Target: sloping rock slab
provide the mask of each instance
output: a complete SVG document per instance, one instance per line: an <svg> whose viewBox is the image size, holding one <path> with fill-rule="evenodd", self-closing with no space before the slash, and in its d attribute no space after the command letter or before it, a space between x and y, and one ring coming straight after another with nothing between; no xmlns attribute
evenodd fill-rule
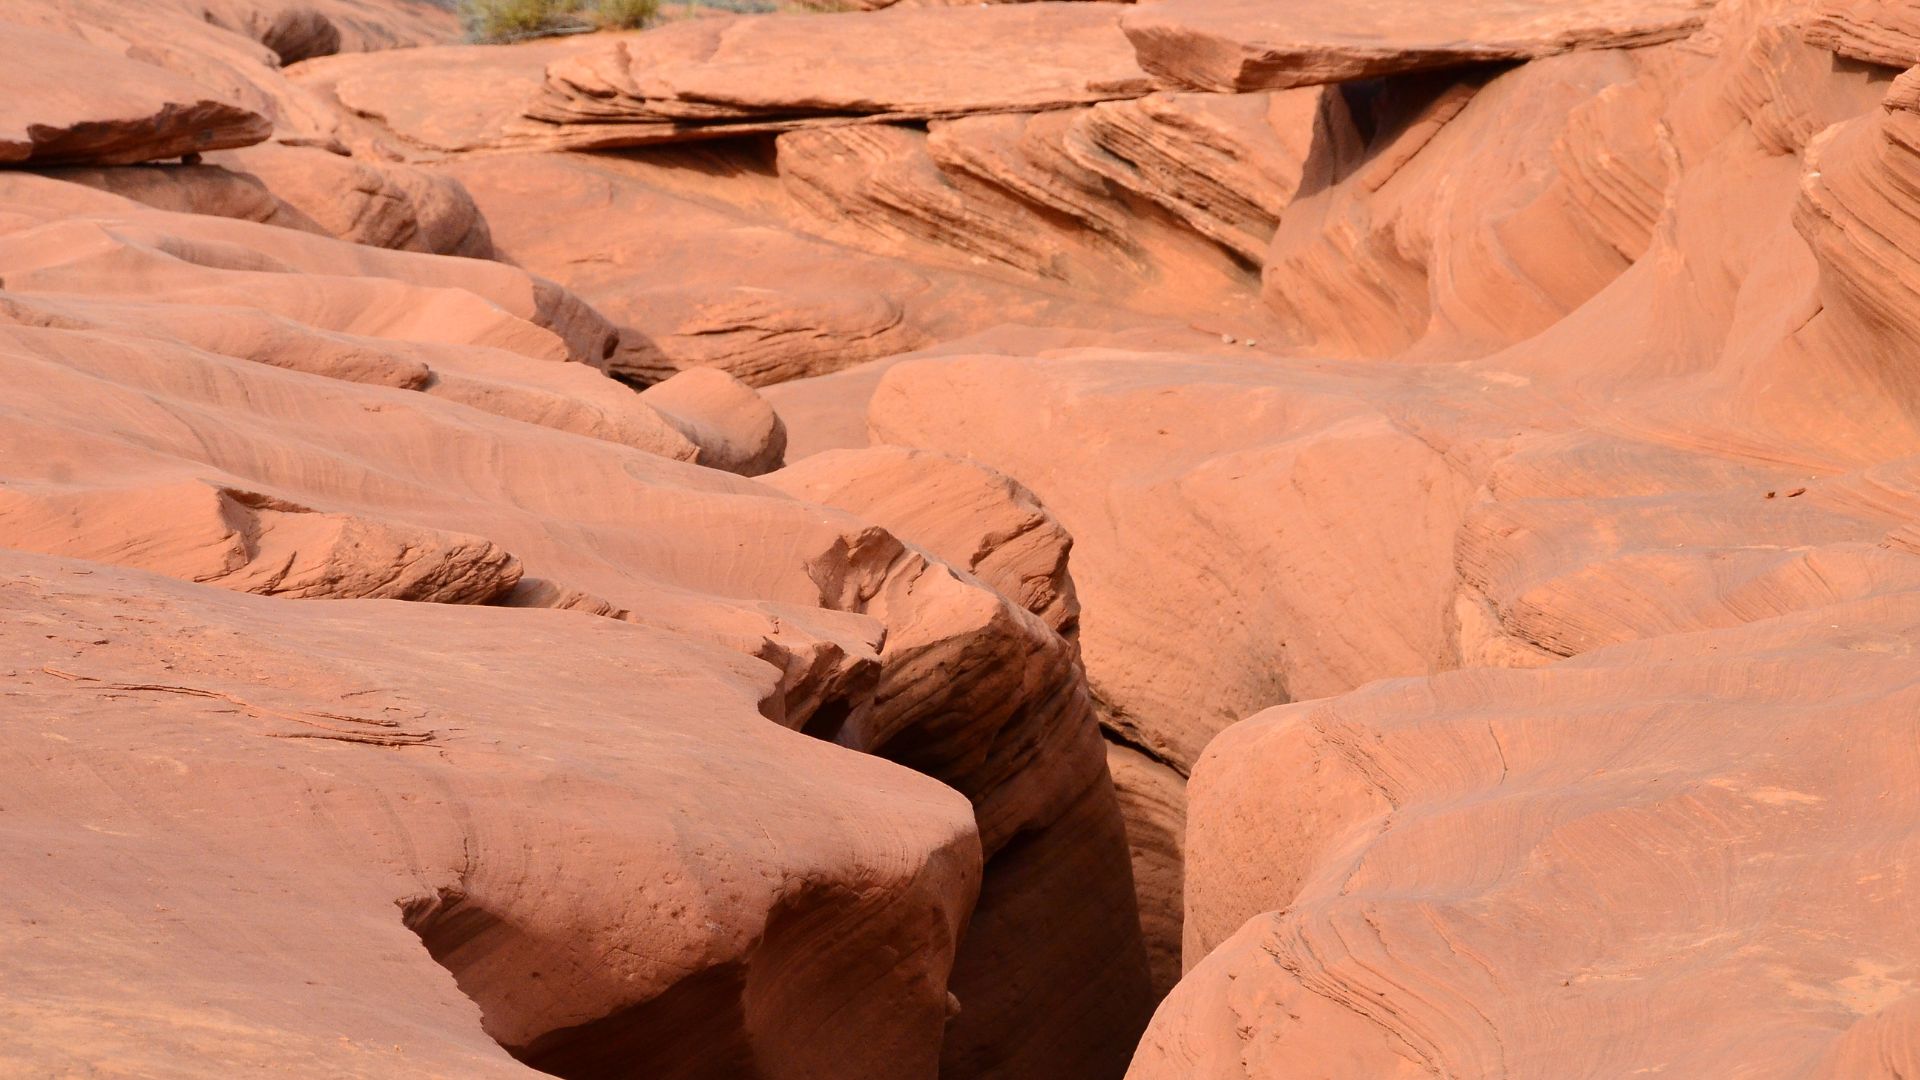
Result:
<svg viewBox="0 0 1920 1080"><path fill-rule="evenodd" d="M1573 5L1555 0L1486 0L1438 5L1392 0L1355 0L1337 5L1288 0L1162 0L1129 10L1120 21L1145 70L1187 87L1229 93L1320 84L1477 63L1532 59L1576 49L1637 47L1685 37L1698 27L1712 4L1706 0L1609 0Z"/></svg>
<svg viewBox="0 0 1920 1080"><path fill-rule="evenodd" d="M986 9L918 8L830 16L804 15L682 22L554 62L529 117L561 125L625 124L630 142L673 141L745 125L759 132L805 119L844 123L850 118L919 119L987 112L1031 111L1139 96L1153 89L1152 80L1141 70L1110 6L1034 2Z"/></svg>
<svg viewBox="0 0 1920 1080"><path fill-rule="evenodd" d="M0 25L0 162L125 164L176 157L185 153L236 147L264 141L271 133L271 123L263 116L163 68L128 59L71 38L11 23Z"/></svg>

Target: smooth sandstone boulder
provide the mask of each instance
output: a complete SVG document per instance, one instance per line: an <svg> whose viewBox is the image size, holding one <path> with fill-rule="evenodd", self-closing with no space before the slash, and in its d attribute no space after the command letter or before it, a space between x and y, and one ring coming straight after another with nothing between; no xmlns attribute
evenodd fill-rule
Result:
<svg viewBox="0 0 1920 1080"><path fill-rule="evenodd" d="M754 477L779 468L784 460L786 441L785 426L769 404L744 382L716 369L687 369L640 392L639 399L667 419L701 449L695 460L701 465Z"/></svg>
<svg viewBox="0 0 1920 1080"><path fill-rule="evenodd" d="M134 60L62 35L10 22L0 24L0 99L6 102L0 116L0 163L117 165L162 159L261 142L271 133L271 121L243 104L164 68Z"/></svg>
<svg viewBox="0 0 1920 1080"><path fill-rule="evenodd" d="M1472 1L1434 6L1390 0L1359 0L1334 6L1298 0L1151 0L1128 11L1121 23L1145 70L1191 89L1231 93L1341 82L1449 67L1539 58L1573 50L1645 46L1687 36L1700 26L1712 0L1616 0L1570 5L1551 0Z"/></svg>
<svg viewBox="0 0 1920 1080"><path fill-rule="evenodd" d="M927 280L907 268L865 259L659 188L619 170L617 162L589 161L582 156L506 155L465 160L446 168L484 209L501 252L516 262L564 284L621 327L620 343L598 366L617 376L652 385L690 368L715 367L755 387L829 371L923 344L925 332L907 324L902 300L928 292Z"/></svg>
<svg viewBox="0 0 1920 1080"><path fill-rule="evenodd" d="M524 116L528 104L542 88L547 64L581 50L607 47L597 34L533 40L511 46L439 45L393 51L342 53L304 62L287 71L287 78L304 92L329 105L347 141L368 151L405 159L435 159L466 150L518 147L543 148L558 145L551 125L536 125Z"/></svg>
<svg viewBox="0 0 1920 1080"><path fill-rule="evenodd" d="M254 39L271 49L285 65L340 52L354 52L415 47L453 42L460 37L460 23L454 8L428 0L168 0L188 14Z"/></svg>
<svg viewBox="0 0 1920 1080"><path fill-rule="evenodd" d="M603 359L616 347L616 333L599 314L557 285L501 263L377 249L251 222L150 209L106 193L36 176L5 177L0 199L9 213L2 270L11 292L83 294L101 298L254 307L327 331L416 342L485 345L540 359L588 362Z"/></svg>
<svg viewBox="0 0 1920 1080"><path fill-rule="evenodd" d="M434 1075L511 1078L635 1068L660 1077L934 1077L948 1009L947 973L978 884L979 849L965 800L911 771L778 729L755 710L774 673L750 658L672 633L578 613L345 600L319 604L241 595L99 564L9 553L0 559L0 637L8 642L1 741L34 764L10 778L3 804L12 917L0 931L7 975L0 1071L217 1077L242 1069L320 1076Z"/></svg>

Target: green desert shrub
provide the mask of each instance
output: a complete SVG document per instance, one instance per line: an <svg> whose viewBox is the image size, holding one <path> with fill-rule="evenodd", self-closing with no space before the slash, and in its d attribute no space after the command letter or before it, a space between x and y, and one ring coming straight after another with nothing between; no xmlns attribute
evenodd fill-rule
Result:
<svg viewBox="0 0 1920 1080"><path fill-rule="evenodd" d="M637 29L650 23L657 13L659 0L458 0L469 39L478 42L507 42L533 37L606 28Z"/></svg>
<svg viewBox="0 0 1920 1080"><path fill-rule="evenodd" d="M604 28L634 29L643 27L652 21L658 13L659 0L597 0L589 5L591 17L597 26Z"/></svg>

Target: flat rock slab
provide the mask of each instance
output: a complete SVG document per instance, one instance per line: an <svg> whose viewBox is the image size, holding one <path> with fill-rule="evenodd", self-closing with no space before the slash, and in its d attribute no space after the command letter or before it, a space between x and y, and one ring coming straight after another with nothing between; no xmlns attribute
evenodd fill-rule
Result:
<svg viewBox="0 0 1920 1080"><path fill-rule="evenodd" d="M0 22L0 162L126 164L176 157L185 153L244 146L267 139L273 126L265 117L173 72L112 53L69 37L22 25Z"/></svg>
<svg viewBox="0 0 1920 1080"><path fill-rule="evenodd" d="M1196 90L1238 92L1330 83L1475 63L1532 59L1576 49L1639 47L1684 37L1698 27L1712 4L1706 0L1602 0L1575 4L1562 0L1483 0L1435 5L1397 0L1360 0L1334 5L1293 0L1159 0L1127 11L1120 22L1144 70Z"/></svg>
<svg viewBox="0 0 1920 1080"><path fill-rule="evenodd" d="M1153 90L1153 82L1137 63L1112 6L1069 3L1035 3L983 8L923 8L831 15L802 15L686 21L555 62L529 116L555 124L629 124L656 130L655 138L682 136L694 129L817 118L822 120L926 118L986 112L1031 111L1139 96Z"/></svg>

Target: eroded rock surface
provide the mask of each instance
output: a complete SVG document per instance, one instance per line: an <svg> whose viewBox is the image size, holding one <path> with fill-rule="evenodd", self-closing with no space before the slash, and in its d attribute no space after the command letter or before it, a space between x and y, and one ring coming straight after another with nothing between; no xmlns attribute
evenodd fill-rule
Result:
<svg viewBox="0 0 1920 1080"><path fill-rule="evenodd" d="M248 112L261 142L197 156L25 160L0 177L0 534L22 666L10 675L35 814L19 864L95 851L71 876L23 874L60 933L31 941L32 994L0 1004L29 1018L0 1069L98 1070L88 1024L131 1066L512 1075L522 1061L560 1076L1029 1077L1216 1076L1905 1075L1912 1032L1900 722L1920 563L1918 124L1908 6L1805 0L1540 5L968 4L758 17L675 10L659 28L485 47L442 45L449 18L406 0L0 1L0 18ZM161 933L109 871L161 835L152 881L213 929ZM245 1002L215 976L244 941ZM168 1007L150 989L169 965L190 972ZM355 943L321 958L293 922ZM230 903L230 866L272 903ZM85 1009L98 980L123 1027Z"/></svg>
<svg viewBox="0 0 1920 1080"><path fill-rule="evenodd" d="M1859 0L1822 0L1806 15L1803 30L1808 40L1849 58L1903 69L1920 62L1920 8L1904 0L1893 0L1883 3L1866 3Z"/></svg>
<svg viewBox="0 0 1920 1080"><path fill-rule="evenodd" d="M1100 4L1039 2L999 5L982 10L948 7L896 8L823 20L809 15L687 21L592 52L581 52L548 66L544 88L528 115L563 128L583 124L597 145L630 145L736 133L778 131L809 118L910 120L975 113L1049 109L1144 94L1153 84L1137 65L1114 8Z"/></svg>
<svg viewBox="0 0 1920 1080"><path fill-rule="evenodd" d="M9 290L0 353L11 386L3 432L8 543L162 570L188 580L286 597L366 596L563 609L705 641L768 665L758 706L767 721L931 774L969 798L993 890L977 902L965 940L967 963L938 987L941 1018L951 991L962 1009L933 1050L953 1072L1119 1070L1151 1004L1126 847L1076 649L1036 615L870 523L686 461L703 458L752 472L778 461L778 420L750 389L718 372L692 372L641 395L592 369L613 350L608 326L570 294L503 264L375 249L246 221L165 212L49 178L8 179L0 269ZM599 1047L602 1029L548 1039L531 1019L497 1038L540 1058L568 1061L574 1036ZM814 1048L777 1054L766 1070L819 1074ZM703 1011L730 1000L726 973L687 991ZM1020 978L1007 983L1001 957L1019 957ZM659 984L628 1004L668 992Z"/></svg>
<svg viewBox="0 0 1920 1080"><path fill-rule="evenodd" d="M1879 1033L1906 1013L1907 893L1880 887L1887 852L1911 845L1914 820L1894 773L1908 679L1903 661L1915 624L1912 592L1729 629L1609 648L1539 671L1473 671L1382 685L1327 702L1287 706L1239 724L1210 748L1192 783L1188 928L1197 967L1163 1007L1129 1075L1138 1078L1274 1076L1325 1068L1347 1076L1504 1075L1746 1070L1758 1075L1897 1076L1912 1059Z"/></svg>
<svg viewBox="0 0 1920 1080"><path fill-rule="evenodd" d="M35 763L8 783L7 995L0 1067L19 1075L88 1070L101 1061L129 1074L213 1076L239 1067L317 1075L432 1074L511 1077L592 1074L614 1062L673 1075L931 1077L947 1012L947 972L978 881L978 846L965 800L911 771L778 729L755 710L773 672L741 654L669 632L576 613L252 598L97 564L7 553L0 572L7 750Z"/></svg>
<svg viewBox="0 0 1920 1080"><path fill-rule="evenodd" d="M1220 93L1313 85L1479 63L1534 59L1569 50L1642 46L1684 37L1700 26L1711 0L1619 0L1570 6L1548 0L1503 0L1495 3L1469 2L1432 7L1393 0L1352 0L1335 5L1289 0L1150 0L1127 13L1122 23L1146 70L1188 87Z"/></svg>

